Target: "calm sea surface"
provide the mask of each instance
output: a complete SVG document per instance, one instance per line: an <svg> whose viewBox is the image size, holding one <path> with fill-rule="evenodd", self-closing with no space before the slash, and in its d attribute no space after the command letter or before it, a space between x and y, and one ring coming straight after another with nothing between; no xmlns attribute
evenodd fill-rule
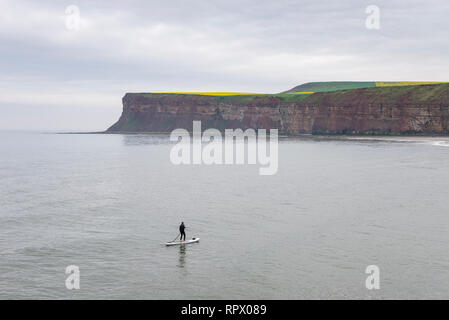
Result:
<svg viewBox="0 0 449 320"><path fill-rule="evenodd" d="M444 139L423 140L419 139L383 140L312 138L281 139L279 146L279 170L275 176L259 176L258 165L224 166L174 166L169 159L171 145L166 135L131 135L0 133L0 298L76 299L306 299L449 298L449 142ZM167 247L160 244L175 238L180 221L185 221L188 237L201 237L201 242L183 247ZM80 268L81 290L67 290L65 268L73 264ZM367 265L377 265L380 269L380 290L367 290L365 285Z"/></svg>

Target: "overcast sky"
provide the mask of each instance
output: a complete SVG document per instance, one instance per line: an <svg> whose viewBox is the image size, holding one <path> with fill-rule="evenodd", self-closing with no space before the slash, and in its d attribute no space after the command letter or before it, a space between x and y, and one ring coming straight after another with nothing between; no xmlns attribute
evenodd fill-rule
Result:
<svg viewBox="0 0 449 320"><path fill-rule="evenodd" d="M186 91L228 91L274 93L286 90L299 84L312 81L402 81L449 81L449 0L396 0L382 1L344 0L334 1L304 0L248 1L244 0L111 1L41 1L0 0L0 129L61 130L104 130L119 118L121 111L121 98L127 92ZM380 8L380 29L367 29L365 23L368 15L365 11L370 4ZM75 5L79 10L80 21L76 23L76 13L70 5Z"/></svg>

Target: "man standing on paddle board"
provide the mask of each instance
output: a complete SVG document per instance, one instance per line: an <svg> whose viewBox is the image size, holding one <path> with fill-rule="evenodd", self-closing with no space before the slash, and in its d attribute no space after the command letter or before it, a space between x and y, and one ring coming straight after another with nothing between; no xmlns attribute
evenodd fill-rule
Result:
<svg viewBox="0 0 449 320"><path fill-rule="evenodd" d="M184 236L184 242L186 238L185 230L184 232L185 228L184 222L183 221L179 227L180 234L181 234L180 240L181 242Z"/></svg>

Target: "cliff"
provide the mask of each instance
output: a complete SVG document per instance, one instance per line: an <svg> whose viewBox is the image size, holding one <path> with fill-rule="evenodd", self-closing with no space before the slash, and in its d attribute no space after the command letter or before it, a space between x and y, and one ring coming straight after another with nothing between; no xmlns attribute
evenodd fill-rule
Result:
<svg viewBox="0 0 449 320"><path fill-rule="evenodd" d="M118 122L109 128L107 132L169 132L177 128L192 129L192 120L202 120L202 129L211 128L223 129L248 128L277 128L283 134L300 134L304 133L325 134L449 134L449 84L433 84L429 85L374 87L299 95L295 94L224 96L185 94L127 93L123 99L123 112Z"/></svg>

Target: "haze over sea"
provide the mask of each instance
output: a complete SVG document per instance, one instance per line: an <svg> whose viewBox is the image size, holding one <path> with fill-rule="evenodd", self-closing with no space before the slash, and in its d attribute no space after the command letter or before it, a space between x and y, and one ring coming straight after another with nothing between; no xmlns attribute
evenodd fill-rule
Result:
<svg viewBox="0 0 449 320"><path fill-rule="evenodd" d="M387 298L449 298L449 257L447 253L449 238L449 140L445 138L367 138L311 137L281 138L279 142L279 170L274 176L259 176L258 165L188 165L174 166L168 156L172 146L167 135L57 134L1 132L0 137L0 299L34 298L81 299L236 299ZM176 237L181 220L187 225L187 237L201 237L200 242L186 246L167 247L161 244ZM80 266L81 290L67 290L65 268L70 265ZM376 264L380 269L380 290L366 290L365 267Z"/></svg>

